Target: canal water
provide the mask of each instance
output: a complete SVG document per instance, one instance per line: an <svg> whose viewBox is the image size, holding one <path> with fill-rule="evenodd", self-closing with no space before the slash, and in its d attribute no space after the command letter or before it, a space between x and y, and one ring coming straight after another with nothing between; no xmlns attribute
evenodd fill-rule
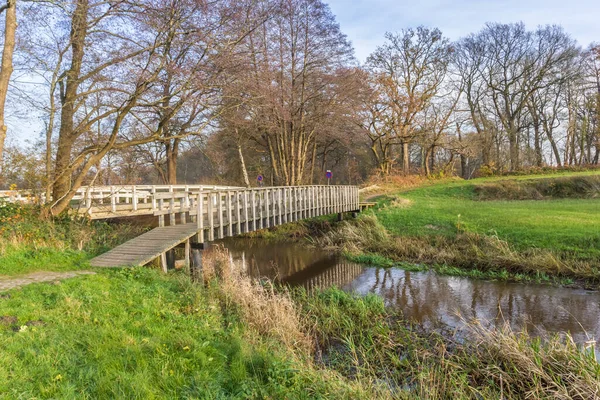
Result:
<svg viewBox="0 0 600 400"><path fill-rule="evenodd" d="M329 252L305 247L295 243L272 242L254 239L227 239L220 242L228 249L235 260L243 261L248 274L254 277L266 277L293 285L301 285L309 289L322 288L333 286L362 295L372 293L382 297L386 305L400 311L404 317L419 323L428 329L447 329L460 331L466 320L477 319L487 326L499 327L506 323L516 330L526 329L534 335L569 332L578 343L583 344L591 340L600 338L600 292L540 285L495 282L459 277L442 276L431 272L410 272L398 268L382 269L351 263Z"/></svg>

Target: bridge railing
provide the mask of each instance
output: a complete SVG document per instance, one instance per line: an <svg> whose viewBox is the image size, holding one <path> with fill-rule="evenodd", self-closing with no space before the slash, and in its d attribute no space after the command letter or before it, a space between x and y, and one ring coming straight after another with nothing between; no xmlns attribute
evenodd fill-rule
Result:
<svg viewBox="0 0 600 400"><path fill-rule="evenodd" d="M102 219L124 216L147 215L157 215L163 223L166 215L170 224L178 221L196 220L196 215L203 215L203 221L208 227L211 220L218 226L221 218L230 225L227 229L246 229L259 229L275 223L283 223L320 215L359 210L358 188L353 186L326 186L322 185L306 186L247 188L228 186L200 185L115 185L111 186L89 186L80 188L72 199L71 206L77 213L86 214L93 219ZM27 191L0 191L0 197L14 201L31 201L33 195Z"/></svg>
<svg viewBox="0 0 600 400"><path fill-rule="evenodd" d="M80 188L72 200L71 206L80 213L87 214L93 219L97 219L131 215L153 214L157 209L157 199L162 198L168 198L177 194L182 194L186 195L192 192L197 192L207 190L230 189L239 189L241 187L206 185L119 185L105 186L84 187Z"/></svg>
<svg viewBox="0 0 600 400"><path fill-rule="evenodd" d="M159 219L159 226L166 226L168 217L168 225L174 225L178 223L197 222L198 242L208 241L260 229L308 218L337 213L352 212L360 210L358 187L352 186L293 186L291 187L272 187L230 190L213 190L200 192L159 194L155 196L153 208Z"/></svg>

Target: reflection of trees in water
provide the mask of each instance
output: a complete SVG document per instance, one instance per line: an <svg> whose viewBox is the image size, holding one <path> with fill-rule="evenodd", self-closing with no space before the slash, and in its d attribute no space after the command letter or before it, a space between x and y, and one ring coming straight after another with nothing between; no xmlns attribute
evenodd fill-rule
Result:
<svg viewBox="0 0 600 400"><path fill-rule="evenodd" d="M600 323L598 319L600 312L600 295L579 290L533 285L524 285L490 282L443 276L432 273L416 273L395 269L373 269L369 268L349 287L360 293L374 292L383 297L388 305L397 307L408 318L429 324L441 322L452 327L462 327L461 318L457 315L459 311L466 320L473 318L499 326L506 322L516 328L537 326L555 332L561 331L582 332L581 326L593 335L600 335Z"/></svg>

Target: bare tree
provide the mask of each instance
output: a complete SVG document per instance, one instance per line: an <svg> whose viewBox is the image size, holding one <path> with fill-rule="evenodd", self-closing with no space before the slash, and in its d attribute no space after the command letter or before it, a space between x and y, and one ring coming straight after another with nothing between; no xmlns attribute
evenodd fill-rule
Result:
<svg viewBox="0 0 600 400"><path fill-rule="evenodd" d="M567 68L578 54L578 50L574 42L560 27L554 26L539 27L535 32L527 31L523 23L517 24L489 24L473 38L481 44L477 47L483 52L483 61L479 70L481 79L485 82L494 113L501 123L508 138L510 169L515 170L519 168L519 137L526 124L524 114L533 95L538 91L557 84L569 77Z"/></svg>
<svg viewBox="0 0 600 400"><path fill-rule="evenodd" d="M5 12L4 39L2 57L0 67L0 178L2 174L3 156L5 143L7 132L7 127L5 121L5 107L9 84L13 69L13 56L15 44L15 35L17 26L16 7L16 0L6 0L6 3L0 7L0 12Z"/></svg>
<svg viewBox="0 0 600 400"><path fill-rule="evenodd" d="M415 29L408 29L398 33L386 33L387 42L368 57L367 66L375 76L377 84L384 95L395 140L400 140L402 144L403 169L405 173L409 173L410 163L409 145L414 141L418 133L418 119L420 115L429 105L432 99L438 91L445 77L452 50L448 41L438 29L429 29L421 26Z"/></svg>
<svg viewBox="0 0 600 400"><path fill-rule="evenodd" d="M239 102L246 104L247 116L253 121L254 131L250 137L267 152L274 182L287 185L298 185L308 178L307 166L315 152L315 144L331 122L339 116L340 105L353 95L346 85L351 71L344 68L352 61L352 49L346 38L341 32L329 8L319 0L292 0L283 3L273 13L272 17L249 35L243 43L243 49L239 56L247 66L245 70L238 72L238 81L243 82L238 89Z"/></svg>

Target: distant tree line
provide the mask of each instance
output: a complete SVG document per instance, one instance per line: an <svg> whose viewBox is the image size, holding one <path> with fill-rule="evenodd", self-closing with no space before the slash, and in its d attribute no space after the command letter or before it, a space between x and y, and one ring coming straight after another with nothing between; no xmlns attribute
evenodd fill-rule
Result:
<svg viewBox="0 0 600 400"><path fill-rule="evenodd" d="M452 43L438 28L409 28L386 34L382 43L361 66L328 6L320 0L73 0L39 1L9 0L2 7L4 32L0 83L0 188L15 183L46 192L51 212L57 214L66 208L78 187L85 184L220 182L254 185L258 174L273 186L325 183L324 171L333 169L335 182L358 183L374 173L383 176L400 173L457 174L466 177L533 167L599 164L600 151L600 46L592 45L583 50L560 26L542 26L530 31L522 24L488 24L480 31ZM7 117L17 123L39 118L44 129L31 135L33 147L5 145Z"/></svg>

